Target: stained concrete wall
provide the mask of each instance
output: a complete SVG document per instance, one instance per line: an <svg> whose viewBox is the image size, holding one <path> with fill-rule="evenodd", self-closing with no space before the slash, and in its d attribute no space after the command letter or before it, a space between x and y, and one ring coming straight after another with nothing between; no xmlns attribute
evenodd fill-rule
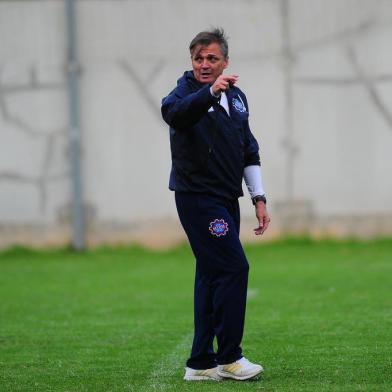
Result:
<svg viewBox="0 0 392 392"><path fill-rule="evenodd" d="M167 189L170 160L167 128L160 117L160 99L170 91L181 74L190 67L187 47L194 34L213 25L224 26L230 38L230 71L240 74L239 86L247 93L250 106L252 130L260 142L265 186L268 192L273 221L269 237L285 232L310 232L317 235L365 235L392 234L392 161L390 152L392 144L392 3L388 0L248 0L239 1L199 0L78 0L77 5L78 42L81 64L81 95L84 195L88 219L89 243L128 241L136 240L157 244L166 244L183 237L177 221L172 194ZM61 244L70 241L70 219L71 187L68 151L68 115L66 81L66 35L65 6L63 1L32 1L0 1L0 219L0 247L18 242L34 244ZM244 221L243 236L249 239L254 219L248 196L241 200Z"/></svg>

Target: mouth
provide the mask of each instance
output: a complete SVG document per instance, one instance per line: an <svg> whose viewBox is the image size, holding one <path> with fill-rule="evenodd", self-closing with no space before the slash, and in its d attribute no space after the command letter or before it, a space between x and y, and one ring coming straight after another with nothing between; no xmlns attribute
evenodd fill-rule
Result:
<svg viewBox="0 0 392 392"><path fill-rule="evenodd" d="M212 73L208 71L202 71L200 74L202 78L207 78L211 77Z"/></svg>

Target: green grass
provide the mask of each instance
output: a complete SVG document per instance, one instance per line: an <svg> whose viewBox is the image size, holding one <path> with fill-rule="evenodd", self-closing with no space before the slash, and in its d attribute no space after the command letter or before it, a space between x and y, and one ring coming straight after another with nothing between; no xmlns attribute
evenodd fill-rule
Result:
<svg viewBox="0 0 392 392"><path fill-rule="evenodd" d="M249 359L262 362L267 370L259 380L244 382L227 381L220 383L207 382L191 383L182 381L184 363L189 352L192 327L192 292L194 264L192 255L186 246L165 252L153 252L134 247L117 249L103 248L79 254L64 250L34 251L16 248L0 253L0 391L262 391L266 392L303 391L392 391L392 239L369 242L315 242L308 240L289 240L246 248L251 267L249 284L252 295L249 299L243 349Z"/></svg>

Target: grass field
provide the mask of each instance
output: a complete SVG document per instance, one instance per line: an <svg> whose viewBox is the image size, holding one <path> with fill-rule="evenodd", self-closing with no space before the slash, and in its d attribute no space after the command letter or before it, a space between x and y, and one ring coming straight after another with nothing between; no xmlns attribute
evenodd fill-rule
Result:
<svg viewBox="0 0 392 392"><path fill-rule="evenodd" d="M66 250L36 251L15 249L0 253L0 391L262 391L266 392L303 391L392 391L392 240L381 240L367 243L353 242L313 242L309 240L288 240L245 248L251 265L247 318L243 348L248 359L262 362L266 370L260 380L244 382L186 382L182 380L184 363L189 352L192 329L192 313L193 257L186 246L165 252L153 252L138 248L96 249L79 255Z"/></svg>

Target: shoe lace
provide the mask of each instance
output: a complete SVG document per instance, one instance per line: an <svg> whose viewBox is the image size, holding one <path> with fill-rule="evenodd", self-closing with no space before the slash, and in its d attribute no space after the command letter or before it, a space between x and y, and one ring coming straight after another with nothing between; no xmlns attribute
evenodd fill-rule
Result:
<svg viewBox="0 0 392 392"><path fill-rule="evenodd" d="M243 364L241 365L251 365L251 363L247 358L243 357L241 359L236 362Z"/></svg>

